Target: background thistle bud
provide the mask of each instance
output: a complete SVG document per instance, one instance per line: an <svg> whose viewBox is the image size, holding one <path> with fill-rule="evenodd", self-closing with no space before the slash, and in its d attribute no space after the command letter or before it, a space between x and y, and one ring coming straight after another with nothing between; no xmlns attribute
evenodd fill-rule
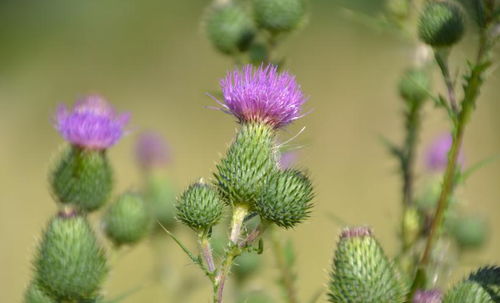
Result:
<svg viewBox="0 0 500 303"><path fill-rule="evenodd" d="M255 208L261 217L266 220L272 222L281 227L287 228L291 228L305 220L308 216L312 205L311 201L314 195L312 184L308 177L298 170L290 169L282 171L277 171L269 176L264 189L260 197L255 204Z"/></svg>
<svg viewBox="0 0 500 303"><path fill-rule="evenodd" d="M461 217L454 220L451 226L451 233L459 246L464 249L474 249L482 247L485 243L488 237L488 226L484 219L474 216L468 216L464 217Z"/></svg>
<svg viewBox="0 0 500 303"><path fill-rule="evenodd" d="M170 231L176 222L175 217L175 195L170 180L165 176L159 174L155 174L148 177L144 194L145 201L151 210L153 218ZM154 225L161 229L160 225L156 224Z"/></svg>
<svg viewBox="0 0 500 303"><path fill-rule="evenodd" d="M97 242L96 237L85 217L80 216L71 211L64 211L51 220L44 234L34 263L36 283L57 299L57 302L64 300L79 300L96 298L108 270L104 251Z"/></svg>
<svg viewBox="0 0 500 303"><path fill-rule="evenodd" d="M255 19L259 27L263 28L273 33L288 32L296 28L304 20L305 10L305 4L303 0L253 0L252 2Z"/></svg>
<svg viewBox="0 0 500 303"><path fill-rule="evenodd" d="M432 0L427 2L420 16L418 30L419 38L425 43L434 47L443 47L450 46L458 42L462 37L465 31L464 18L464 14L461 7L456 2L450 1L442 1Z"/></svg>
<svg viewBox="0 0 500 303"><path fill-rule="evenodd" d="M248 49L253 39L255 32L252 21L245 10L240 5L232 3L221 5L216 5L209 10L206 22L206 29L208 37L216 49L225 54L234 54Z"/></svg>
<svg viewBox="0 0 500 303"><path fill-rule="evenodd" d="M52 189L58 201L64 204L71 204L87 212L95 210L102 206L108 199L112 189L112 171L107 158L105 151L95 150L86 150L75 146L71 146L64 150L60 159L52 173L51 178Z"/></svg>
<svg viewBox="0 0 500 303"><path fill-rule="evenodd" d="M218 187L225 200L231 203L243 203L252 206L260 195L266 178L271 172L277 169L273 145L273 130L268 126L264 124L252 123L244 123L236 136L235 140L230 147L226 155L217 166L217 171L215 175Z"/></svg>
<svg viewBox="0 0 500 303"><path fill-rule="evenodd" d="M144 202L139 195L131 193L125 193L118 198L107 210L103 218L103 223L105 232L108 237L115 245L132 244L137 242L143 238L149 232L152 222L149 210Z"/></svg>
<svg viewBox="0 0 500 303"><path fill-rule="evenodd" d="M372 235L372 231L366 227L345 228L341 234L334 257L331 276L329 298L330 302L338 303L367 302L401 303L405 302L406 288L400 278L393 265L386 256L382 248Z"/></svg>
<svg viewBox="0 0 500 303"><path fill-rule="evenodd" d="M57 301L53 298L48 295L43 288L42 288L36 283L32 282L28 287L25 292L24 297L24 303L56 303Z"/></svg>
<svg viewBox="0 0 500 303"><path fill-rule="evenodd" d="M180 197L176 205L177 211L177 218L195 231L202 231L210 228L216 224L220 219L223 213L223 207L224 205L219 196L217 191L209 185L200 182L190 185L189 187Z"/></svg>
<svg viewBox="0 0 500 303"><path fill-rule="evenodd" d="M424 70L420 69L408 69L402 76L398 86L401 97L410 104L419 103L423 101L428 98L429 94L430 86L430 82L429 78L427 74Z"/></svg>

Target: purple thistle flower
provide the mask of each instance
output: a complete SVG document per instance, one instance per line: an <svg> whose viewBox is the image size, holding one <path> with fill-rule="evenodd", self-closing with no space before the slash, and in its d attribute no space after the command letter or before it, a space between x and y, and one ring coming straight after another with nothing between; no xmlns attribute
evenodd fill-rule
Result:
<svg viewBox="0 0 500 303"><path fill-rule="evenodd" d="M101 150L108 148L115 144L123 135L125 125L129 122L130 115L127 113L117 115L111 105L99 95L90 95L76 102L72 110L68 109L66 105L62 104L57 109L55 127L64 139L75 145L86 149Z"/></svg>
<svg viewBox="0 0 500 303"><path fill-rule="evenodd" d="M137 140L135 149L136 153L136 157L139 164L143 169L151 169L163 166L169 162L170 158L170 151L168 146L161 136L157 133L153 132L144 132L139 135Z"/></svg>
<svg viewBox="0 0 500 303"><path fill-rule="evenodd" d="M436 138L427 149L426 156L426 166L428 170L433 171L442 171L446 169L448 161L448 154L452 145L453 138L452 138L451 134L447 133ZM464 157L462 152L460 150L457 163L459 167L463 166L464 162Z"/></svg>
<svg viewBox="0 0 500 303"><path fill-rule="evenodd" d="M413 303L441 303L441 299L442 295L441 291L434 289L432 290L417 290L414 295L413 299Z"/></svg>
<svg viewBox="0 0 500 303"><path fill-rule="evenodd" d="M371 237L373 234L372 229L366 226L358 226L356 227L352 227L344 228L341 232L340 238L352 238L361 237L359 238L366 237Z"/></svg>
<svg viewBox="0 0 500 303"><path fill-rule="evenodd" d="M223 110L235 116L241 122L260 122L268 124L275 128L283 127L295 120L301 117L301 109L302 105L306 100L299 85L297 83L294 76L286 72L278 73L277 66L269 64L255 69L250 65L245 65L240 72L239 68L229 73L220 82L224 99Z"/></svg>

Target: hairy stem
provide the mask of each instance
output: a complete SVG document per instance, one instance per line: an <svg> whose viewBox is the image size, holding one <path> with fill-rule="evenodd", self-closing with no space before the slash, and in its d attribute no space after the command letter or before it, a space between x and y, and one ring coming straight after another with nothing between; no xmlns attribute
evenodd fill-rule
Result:
<svg viewBox="0 0 500 303"><path fill-rule="evenodd" d="M295 281L294 275L290 267L287 263L283 246L281 241L274 228L271 231L271 236L272 248L275 260L277 265L280 272L280 279L282 283L283 288L285 292L286 302L289 303L298 303L296 291L294 283Z"/></svg>
<svg viewBox="0 0 500 303"><path fill-rule="evenodd" d="M203 232L199 237L199 243L203 258L207 266L208 272L212 280L213 274L215 271L215 265L213 257L212 249L206 232Z"/></svg>
<svg viewBox="0 0 500 303"><path fill-rule="evenodd" d="M448 64L449 50L436 50L435 53L435 59L441 71L447 90L448 97L452 111L455 113L458 113L458 108L454 86L452 79L450 75L449 66Z"/></svg>

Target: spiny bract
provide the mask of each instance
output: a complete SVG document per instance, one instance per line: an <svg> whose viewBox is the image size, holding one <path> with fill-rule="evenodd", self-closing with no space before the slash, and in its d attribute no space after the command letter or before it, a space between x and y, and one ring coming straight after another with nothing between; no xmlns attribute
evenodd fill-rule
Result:
<svg viewBox="0 0 500 303"><path fill-rule="evenodd" d="M198 182L191 185L180 197L176 205L177 211L177 218L195 231L203 231L215 225L220 219L223 213L223 209L224 205L219 196L217 191L213 188L210 185Z"/></svg>
<svg viewBox="0 0 500 303"><path fill-rule="evenodd" d="M337 246L332 266L331 280L329 286L329 301L335 303L401 303L405 302L405 296L407 292L407 288L401 280L399 274L392 263L386 256L382 248L373 236L371 230L365 227L348 228L343 231Z"/></svg>
<svg viewBox="0 0 500 303"><path fill-rule="evenodd" d="M263 219L272 222L281 227L287 228L291 228L302 222L308 217L312 205L311 201L314 197L312 183L307 176L300 171L293 169L287 169L283 171L276 171L269 176L262 193L255 205L255 209Z"/></svg>
<svg viewBox="0 0 500 303"><path fill-rule="evenodd" d="M246 204L252 207L262 192L267 176L277 168L273 143L273 129L264 124L254 123L244 123L237 135L235 140L230 147L226 155L217 166L217 171L214 175L217 182L217 185L225 200L230 204Z"/></svg>
<svg viewBox="0 0 500 303"><path fill-rule="evenodd" d="M101 207L109 198L112 188L112 170L109 164L105 151L101 151L85 150L74 146L70 146L63 151L61 158L57 164L51 175L51 183L53 192L59 202L76 206L78 208L87 212L93 211Z"/></svg>
<svg viewBox="0 0 500 303"><path fill-rule="evenodd" d="M43 236L34 265L35 269L35 282L41 286L59 300L79 300L96 298L106 275L108 271L106 261L105 252L98 243L95 235L85 217L76 214L72 212L62 212L51 220Z"/></svg>

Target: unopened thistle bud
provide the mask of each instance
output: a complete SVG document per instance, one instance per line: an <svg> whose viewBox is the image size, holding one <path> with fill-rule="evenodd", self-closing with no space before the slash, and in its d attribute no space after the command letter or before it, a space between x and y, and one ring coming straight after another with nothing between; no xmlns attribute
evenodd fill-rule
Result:
<svg viewBox="0 0 500 303"><path fill-rule="evenodd" d="M312 205L311 201L314 197L312 184L308 177L298 170L290 169L282 171L277 171L269 176L263 191L260 197L255 204L255 209L263 219L272 222L281 227L286 228L291 228L304 221L309 215Z"/></svg>
<svg viewBox="0 0 500 303"><path fill-rule="evenodd" d="M230 3L221 5L217 4L209 10L206 22L206 29L208 37L216 49L225 54L234 54L248 49L255 35L255 30L251 19L243 7L235 3Z"/></svg>
<svg viewBox="0 0 500 303"><path fill-rule="evenodd" d="M264 124L250 123L245 123L238 132L234 141L228 150L226 155L217 166L217 171L214 175L220 192L225 200L230 204L244 204L252 207L262 191L267 176L276 169L275 151L273 146L274 132L270 127Z"/></svg>
<svg viewBox="0 0 500 303"><path fill-rule="evenodd" d="M180 196L176 205L177 211L177 218L195 231L201 232L208 229L217 224L221 217L222 217L224 204L220 198L216 189L212 188L210 185L199 182L193 184Z"/></svg>
<svg viewBox="0 0 500 303"><path fill-rule="evenodd" d="M118 198L114 203L110 205L103 218L103 224L105 232L109 239L117 246L125 244L133 244L137 242L147 235L151 227L152 219L148 208L140 196L132 193L125 193Z"/></svg>
<svg viewBox="0 0 500 303"><path fill-rule="evenodd" d="M277 67L271 64L266 66L262 65L256 69L249 65L245 65L241 71L237 69L229 73L220 82L221 87L224 99L222 110L235 116L240 123L254 122L268 125L277 129L285 126L297 119L301 117L302 106L306 100L299 85L296 81L294 76L286 72L279 73Z"/></svg>
<svg viewBox="0 0 500 303"><path fill-rule="evenodd" d="M412 303L441 303L442 293L438 290L435 289L431 290L417 290L414 295Z"/></svg>
<svg viewBox="0 0 500 303"><path fill-rule="evenodd" d="M366 227L345 228L341 234L334 257L331 276L329 298L330 302L339 303L369 302L400 303L405 302L405 297L407 289L401 279L394 266L386 256L382 248L372 235L372 231Z"/></svg>
<svg viewBox="0 0 500 303"><path fill-rule="evenodd" d="M430 82L429 78L427 74L424 70L420 69L408 69L403 75L399 83L399 92L402 98L410 104L414 104L419 103L423 101L429 97Z"/></svg>
<svg viewBox="0 0 500 303"><path fill-rule="evenodd" d="M455 219L451 227L451 233L459 246L464 249L474 249L482 247L485 243L488 237L488 226L484 219L474 216L468 216Z"/></svg>
<svg viewBox="0 0 500 303"><path fill-rule="evenodd" d="M52 190L55 196L60 203L73 205L86 212L94 211L102 206L108 199L111 193L113 183L112 170L105 151L91 150L87 150L74 146L70 146L63 151L60 159L51 175L51 180Z"/></svg>
<svg viewBox="0 0 500 303"><path fill-rule="evenodd" d="M44 234L34 263L35 271L35 282L59 301L67 301L91 299L95 299L108 271L104 251L97 242L96 236L85 218L72 211L64 210L51 220Z"/></svg>
<svg viewBox="0 0 500 303"><path fill-rule="evenodd" d="M304 21L305 11L305 5L304 0L253 0L252 2L255 19L259 27L267 30L273 33L288 32L295 29Z"/></svg>
<svg viewBox="0 0 500 303"><path fill-rule="evenodd" d="M465 31L464 18L465 18L463 10L457 2L446 0L430 0L426 4L420 17L418 31L420 39L427 44L434 47L444 47L451 46L459 41L462 37Z"/></svg>
<svg viewBox="0 0 500 303"><path fill-rule="evenodd" d="M25 292L24 297L24 303L56 303L57 301L46 293L47 292L36 283L32 282L28 287Z"/></svg>
<svg viewBox="0 0 500 303"><path fill-rule="evenodd" d="M447 292L443 300L443 303L495 303L500 301L500 267L496 266L490 266L488 267L484 267L471 274L467 279L460 282L457 285Z"/></svg>

